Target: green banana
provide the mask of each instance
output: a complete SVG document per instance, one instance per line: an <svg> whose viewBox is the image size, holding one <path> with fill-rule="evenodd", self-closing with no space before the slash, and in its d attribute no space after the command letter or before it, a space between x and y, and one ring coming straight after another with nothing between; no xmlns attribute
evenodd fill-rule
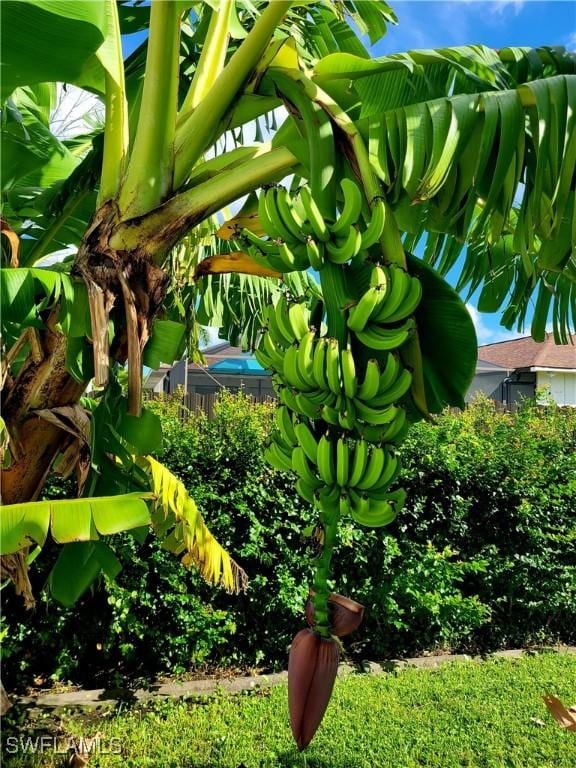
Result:
<svg viewBox="0 0 576 768"><path fill-rule="evenodd" d="M262 229L270 236L272 240L276 239L280 239L273 222L270 217L267 208L266 200L267 196L267 192L263 190L259 196L258 207L258 216Z"/></svg>
<svg viewBox="0 0 576 768"><path fill-rule="evenodd" d="M274 370L278 370L274 365L271 359L264 351L262 347L260 347L254 350L254 356L258 363L265 369Z"/></svg>
<svg viewBox="0 0 576 768"><path fill-rule="evenodd" d="M365 346L371 349L382 351L389 351L400 348L408 339L414 330L415 326L413 318L408 318L401 326L393 328L385 328L372 322L364 330L356 333L358 340Z"/></svg>
<svg viewBox="0 0 576 768"><path fill-rule="evenodd" d="M344 201L340 215L335 222L330 228L332 235L337 237L348 232L349 228L357 222L360 216L362 210L363 200L362 190L356 182L348 178L343 178L341 182L341 187L344 197Z"/></svg>
<svg viewBox="0 0 576 768"><path fill-rule="evenodd" d="M369 513L370 507L370 502L368 496L364 493L359 493L351 487L348 489L348 493L350 500L350 513L356 521L360 518L366 517Z"/></svg>
<svg viewBox="0 0 576 768"><path fill-rule="evenodd" d="M321 416L324 421L329 424L333 426L340 426L340 412L336 407L325 404L321 410Z"/></svg>
<svg viewBox="0 0 576 768"><path fill-rule="evenodd" d="M383 320L387 323L394 323L400 321L413 314L417 308L422 298L422 286L420 281L417 277L410 276L410 286L400 306L396 311L386 315Z"/></svg>
<svg viewBox="0 0 576 768"><path fill-rule="evenodd" d="M320 488L323 484L323 481L316 477L312 471L304 450L301 446L298 446L293 449L291 459L291 465L294 472L308 484L316 488Z"/></svg>
<svg viewBox="0 0 576 768"><path fill-rule="evenodd" d="M301 498L311 504L315 504L316 498L315 494L317 489L308 483L301 477L297 479L295 485L296 489Z"/></svg>
<svg viewBox="0 0 576 768"><path fill-rule="evenodd" d="M396 512L392 504L386 500L371 500L370 498L368 512L353 510L351 516L356 522L366 527L376 528L386 526L396 518Z"/></svg>
<svg viewBox="0 0 576 768"><path fill-rule="evenodd" d="M295 255L292 251L292 247L285 242L281 242L278 247L278 256L282 263L283 267L282 272L287 272L296 271L299 269Z"/></svg>
<svg viewBox="0 0 576 768"><path fill-rule="evenodd" d="M294 446L284 439L284 435L277 429L273 429L270 438L271 442L275 443L286 456L291 456L292 451Z"/></svg>
<svg viewBox="0 0 576 768"><path fill-rule="evenodd" d="M290 387L284 385L276 390L278 394L280 401L285 405L293 412L301 413L296 399L296 395Z"/></svg>
<svg viewBox="0 0 576 768"><path fill-rule="evenodd" d="M286 349L284 357L283 372L283 377L290 386L301 392L306 392L313 391L314 386L308 383L301 375L298 360L298 346L294 344Z"/></svg>
<svg viewBox="0 0 576 768"><path fill-rule="evenodd" d="M407 495L405 489L401 488L388 494L388 501L394 506L396 513L400 512L404 505L405 504L406 496Z"/></svg>
<svg viewBox="0 0 576 768"><path fill-rule="evenodd" d="M337 339L329 339L326 355L326 375L329 386L332 392L337 395L341 394L340 371L339 345Z"/></svg>
<svg viewBox="0 0 576 768"><path fill-rule="evenodd" d="M398 439L399 435L405 430L408 425L405 408L397 408L397 412L394 419L383 432L381 439L384 442L391 442Z"/></svg>
<svg viewBox="0 0 576 768"><path fill-rule="evenodd" d="M292 472L292 465L291 460L285 455L277 444L272 441L264 450L264 456L268 463L274 468L280 471L288 472Z"/></svg>
<svg viewBox="0 0 576 768"><path fill-rule="evenodd" d="M292 236L292 240L296 242L305 242L306 236L303 231L303 220L294 206L289 192L285 187L281 186L276 189L275 203L278 213L284 225Z"/></svg>
<svg viewBox="0 0 576 768"><path fill-rule="evenodd" d="M380 323L387 321L389 317L394 315L401 307L409 292L411 287L411 275L396 264L393 264L388 267L388 272L390 279L390 285L386 301L382 305L379 310L374 316L375 322Z"/></svg>
<svg viewBox="0 0 576 768"><path fill-rule="evenodd" d="M325 390L316 388L312 391L306 393L306 397L314 404L320 406L326 405L332 407L335 405L337 396L333 394L330 390Z"/></svg>
<svg viewBox="0 0 576 768"><path fill-rule="evenodd" d="M326 241L326 250L330 261L336 264L343 264L356 256L359 252L361 248L361 235L355 227L351 227L345 237L340 242L333 240Z"/></svg>
<svg viewBox="0 0 576 768"><path fill-rule="evenodd" d="M348 482L350 487L355 487L361 480L365 474L368 458L368 443L364 440L361 439L356 441L353 458L351 463Z"/></svg>
<svg viewBox="0 0 576 768"><path fill-rule="evenodd" d="M276 188L272 187L267 190L265 197L265 207L269 222L272 224L273 228L269 231L264 227L268 234L286 243L294 241L294 237L291 232L284 223L276 205Z"/></svg>
<svg viewBox="0 0 576 768"><path fill-rule="evenodd" d="M385 464L380 477L374 485L370 487L370 493L381 491L388 488L388 486L392 483L400 469L400 463L398 457L394 452L387 448L385 449L386 457Z"/></svg>
<svg viewBox="0 0 576 768"><path fill-rule="evenodd" d="M311 237L307 237L306 244L307 257L311 267L318 272L322 270L325 265L324 254L324 246L322 242L318 242Z"/></svg>
<svg viewBox="0 0 576 768"><path fill-rule="evenodd" d="M319 475L326 485L333 485L336 481L336 471L333 444L327 436L323 435L318 442L317 457L317 466Z"/></svg>
<svg viewBox="0 0 576 768"><path fill-rule="evenodd" d="M249 230L247 229L243 229L241 235L247 240L257 249L265 254L277 254L278 250L278 245L272 240L266 240L258 236Z"/></svg>
<svg viewBox="0 0 576 768"><path fill-rule="evenodd" d="M263 350L271 360L275 369L278 371L283 371L283 354L279 351L272 338L270 330L262 335L261 345Z"/></svg>
<svg viewBox="0 0 576 768"><path fill-rule="evenodd" d="M303 415L307 416L310 420L315 420L321 418L322 409L310 401L304 392L299 392L295 394L295 399L297 407L296 410Z"/></svg>
<svg viewBox="0 0 576 768"><path fill-rule="evenodd" d="M305 454L310 461L315 465L317 464L318 445L317 441L308 425L302 421L298 421L294 426L294 431L298 445L303 449Z"/></svg>
<svg viewBox="0 0 576 768"><path fill-rule="evenodd" d="M386 461L386 454L384 449L380 446L372 446L370 452L365 471L363 476L360 481L356 483L356 488L362 490L369 489L377 483L384 469Z"/></svg>
<svg viewBox="0 0 576 768"><path fill-rule="evenodd" d="M319 338L316 343L313 361L313 373L315 381L318 387L325 390L329 390L329 386L326 374L325 366L326 362L326 355L329 341L325 338Z"/></svg>
<svg viewBox="0 0 576 768"><path fill-rule="evenodd" d="M316 339L314 330L310 330L303 336L298 345L297 354L297 363L300 375L312 390L316 388L316 382L313 373L313 365L315 341Z"/></svg>
<svg viewBox="0 0 576 768"><path fill-rule="evenodd" d="M392 352L387 355L385 366L380 376L377 395L384 394L397 378L400 373L400 361L398 356Z"/></svg>
<svg viewBox="0 0 576 768"><path fill-rule="evenodd" d="M362 234L361 241L361 249L366 250L379 241L384 230L385 222L385 215L386 211L384 201L377 199L372 208L370 222Z"/></svg>
<svg viewBox="0 0 576 768"><path fill-rule="evenodd" d="M367 361L364 378L357 391L357 398L366 402L370 402L377 394L379 389L381 373L379 363L377 359L372 358Z"/></svg>
<svg viewBox="0 0 576 768"><path fill-rule="evenodd" d="M318 497L317 506L322 512L324 517L327 518L327 522L337 521L340 514L340 508L341 490L336 484L319 490L317 495Z"/></svg>
<svg viewBox="0 0 576 768"><path fill-rule="evenodd" d="M398 408L394 405L389 405L383 408L375 408L362 401L356 399L354 402L356 408L357 418L371 425L380 426L389 424L394 420Z"/></svg>
<svg viewBox="0 0 576 768"><path fill-rule="evenodd" d="M354 405L354 401L350 398L346 398L344 403L339 406L339 408L337 403L338 418L338 422L341 428L347 431L350 431L354 429L356 425L356 410Z"/></svg>
<svg viewBox="0 0 576 768"><path fill-rule="evenodd" d="M400 374L392 385L384 392L372 398L370 405L374 407L382 407L393 403L399 400L407 393L411 386L412 378L411 372L407 369L403 368Z"/></svg>
<svg viewBox="0 0 576 768"><path fill-rule="evenodd" d="M300 199L306 213L307 218L314 234L317 239L323 242L329 241L330 237L330 233L321 213L312 197L309 187L303 185L300 189Z"/></svg>
<svg viewBox="0 0 576 768"><path fill-rule="evenodd" d="M349 315L347 323L349 329L355 332L362 331L370 320L378 311L386 295L385 291L379 286L374 287L369 287L360 298L355 306L350 309Z"/></svg>
<svg viewBox="0 0 576 768"><path fill-rule="evenodd" d="M354 357L351 349L346 348L342 350L340 363L341 363L342 380L343 384L344 392L347 397L352 398L356 395L358 387Z"/></svg>
<svg viewBox="0 0 576 768"><path fill-rule="evenodd" d="M305 309L304 305L298 302L293 302L288 307L288 319L292 332L293 337L299 341L309 332L309 313L307 309Z"/></svg>
<svg viewBox="0 0 576 768"><path fill-rule="evenodd" d="M372 268L370 275L370 283L369 283L371 287L379 287L383 289L386 295L389 287L389 279L387 270L383 267L379 265L375 264Z"/></svg>
<svg viewBox="0 0 576 768"><path fill-rule="evenodd" d="M295 430L290 410L286 406L282 405L275 410L275 423L277 428L284 438L285 442L293 447L297 445L298 441Z"/></svg>
<svg viewBox="0 0 576 768"><path fill-rule="evenodd" d="M288 317L288 303L285 294L282 294L276 304L274 311L274 326L277 330L284 341L284 346L293 344L296 337ZM270 328L272 331L272 324Z"/></svg>
<svg viewBox="0 0 576 768"><path fill-rule="evenodd" d="M337 442L336 449L336 476L337 484L342 487L346 486L348 482L349 470L349 448L347 442L344 438L340 437Z"/></svg>

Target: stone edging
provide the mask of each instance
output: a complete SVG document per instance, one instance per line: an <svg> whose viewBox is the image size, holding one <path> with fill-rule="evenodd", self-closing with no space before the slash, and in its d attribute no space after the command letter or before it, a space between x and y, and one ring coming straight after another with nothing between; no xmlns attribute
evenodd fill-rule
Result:
<svg viewBox="0 0 576 768"><path fill-rule="evenodd" d="M287 681L287 671L266 675L248 676L225 679L205 679L158 684L154 684L147 688L134 691L102 689L73 691L53 694L45 693L34 696L23 696L15 699L15 703L28 707L67 708L79 707L89 709L113 706L119 702L144 702L154 698L191 698L208 696L218 693L239 693L266 689L283 682ZM411 668L422 669L431 669L450 662L461 661L472 661L477 662L494 658L519 658L526 654L543 650L572 655L576 655L576 646L555 646L527 650L518 649L495 652L484 656L471 656L463 654L428 656L386 661L380 663L372 661L362 661L358 667L347 663L340 663L338 673L341 677L358 673L379 674Z"/></svg>

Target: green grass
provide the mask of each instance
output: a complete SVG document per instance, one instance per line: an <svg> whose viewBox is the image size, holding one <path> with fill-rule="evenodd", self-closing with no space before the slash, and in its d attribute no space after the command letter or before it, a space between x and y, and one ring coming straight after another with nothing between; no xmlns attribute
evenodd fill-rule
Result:
<svg viewBox="0 0 576 768"><path fill-rule="evenodd" d="M394 675L355 675L338 681L325 720L303 759L294 748L287 720L287 693L284 685L263 694L217 697L206 703L162 702L150 708L135 709L104 718L69 719L65 723L66 733L88 737L100 733L102 739L120 739L123 755L91 756L90 768L290 768L456 768L574 768L576 764L576 734L563 731L548 714L540 697L547 691L556 694L569 705L576 700L576 657L549 653L515 660L495 660L482 663L453 663L428 671L407 670ZM57 768L63 759L46 754L42 757L22 756L5 761L6 768Z"/></svg>

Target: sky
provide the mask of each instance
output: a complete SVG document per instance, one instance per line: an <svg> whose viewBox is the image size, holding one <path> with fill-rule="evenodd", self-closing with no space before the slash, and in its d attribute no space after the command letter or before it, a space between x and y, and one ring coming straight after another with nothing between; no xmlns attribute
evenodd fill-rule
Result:
<svg viewBox="0 0 576 768"><path fill-rule="evenodd" d="M557 45L576 51L576 4L571 0L494 0L487 2L480 0L388 0L400 20L397 26L391 25L385 38L372 47L372 55L377 56L417 48L437 48L470 44L481 44L491 47ZM529 334L529 329L522 334L508 331L500 326L498 315L479 313L472 297L468 307L476 326L479 343L485 344ZM142 34L136 34L124 39L124 54L128 54L142 41Z"/></svg>

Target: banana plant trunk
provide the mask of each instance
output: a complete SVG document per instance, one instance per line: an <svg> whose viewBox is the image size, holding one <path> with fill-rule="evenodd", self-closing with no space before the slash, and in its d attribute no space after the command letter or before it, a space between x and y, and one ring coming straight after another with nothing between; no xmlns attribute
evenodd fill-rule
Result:
<svg viewBox="0 0 576 768"><path fill-rule="evenodd" d="M20 503L38 499L52 464L61 446L63 434L56 426L34 415L36 409L52 408L76 403L86 388L87 382L78 383L66 370L66 337L49 326L38 333L38 344L35 356L31 353L4 397L3 416L12 437L13 459L10 467L2 470L2 503L7 504Z"/></svg>
<svg viewBox="0 0 576 768"><path fill-rule="evenodd" d="M110 357L122 364L128 359L131 370L129 387L133 410L139 409L142 349L148 339L151 325L162 304L166 293L168 277L152 260L150 255L137 246L128 251L117 251L109 245L117 225L117 210L114 202L108 202L96 212L87 230L76 258L73 273L81 277L87 286L90 308L96 385L104 386L107 382ZM47 320L45 328L37 333L29 355L14 381L8 381L4 392L3 415L13 442L14 460L9 468L2 471L2 500L6 505L38 499L52 464L62 445L63 434L60 429L34 415L34 411L75 404L87 388L88 381L78 382L66 369L67 338L56 328L58 310L54 310ZM108 349L108 321L114 311L116 332L112 347Z"/></svg>

